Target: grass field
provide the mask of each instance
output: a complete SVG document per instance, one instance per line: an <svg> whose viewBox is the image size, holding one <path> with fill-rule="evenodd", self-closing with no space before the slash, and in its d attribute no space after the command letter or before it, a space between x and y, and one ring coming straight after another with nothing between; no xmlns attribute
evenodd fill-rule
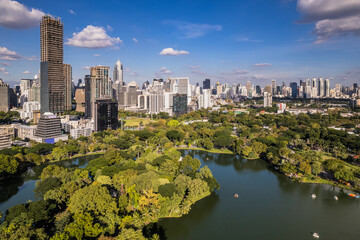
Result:
<svg viewBox="0 0 360 240"><path fill-rule="evenodd" d="M123 126L128 127L136 127L140 126L141 121L143 126L144 126L148 124L148 123L152 121L153 120L151 120L147 118L133 118L124 120L125 121L125 125Z"/></svg>
<svg viewBox="0 0 360 240"><path fill-rule="evenodd" d="M177 149L182 149L197 150L204 151L212 153L216 153L229 154L234 154L231 150L225 149L214 149L208 150L204 148L194 147L189 147L185 148L179 148Z"/></svg>

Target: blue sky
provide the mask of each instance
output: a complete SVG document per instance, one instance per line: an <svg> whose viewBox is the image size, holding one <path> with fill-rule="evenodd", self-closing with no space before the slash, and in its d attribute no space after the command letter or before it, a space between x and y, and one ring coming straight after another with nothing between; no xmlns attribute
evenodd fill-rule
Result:
<svg viewBox="0 0 360 240"><path fill-rule="evenodd" d="M308 77L328 77L332 79L332 84L339 83L347 85L360 81L360 1L350 0L301 0L267 0L215 1L207 0L185 1L105 1L49 1L22 1L0 0L0 78L11 85L18 84L21 78L31 78L38 72L40 63L40 35L39 20L44 13L60 17L64 25L64 62L72 65L74 82L88 74L87 66L106 65L112 68L119 58L125 69L124 79L126 83L134 80L140 84L155 77L174 77L189 76L192 83L200 82L207 78L211 78L212 82L243 83L247 81L264 86L270 83L272 78L287 83Z"/></svg>

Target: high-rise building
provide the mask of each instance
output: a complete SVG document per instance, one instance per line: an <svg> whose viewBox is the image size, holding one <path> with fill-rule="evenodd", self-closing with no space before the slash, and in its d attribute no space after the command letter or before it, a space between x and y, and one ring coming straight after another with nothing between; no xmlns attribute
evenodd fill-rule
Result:
<svg viewBox="0 0 360 240"><path fill-rule="evenodd" d="M65 87L65 110L71 110L72 106L72 68L70 64L63 64L63 72Z"/></svg>
<svg viewBox="0 0 360 240"><path fill-rule="evenodd" d="M109 129L113 129L113 130L118 128L118 103L115 101L110 100L112 99L96 99L94 103L94 108L95 112L94 117L94 128L95 132Z"/></svg>
<svg viewBox="0 0 360 240"><path fill-rule="evenodd" d="M90 68L90 76L85 76L85 104L90 106L86 106L85 116L93 118L95 117L95 104L96 99L105 98L112 99L112 87L111 80L109 74L110 68L107 66L96 66Z"/></svg>
<svg viewBox="0 0 360 240"><path fill-rule="evenodd" d="M256 85L256 94L260 96L261 94L261 87L258 85Z"/></svg>
<svg viewBox="0 0 360 240"><path fill-rule="evenodd" d="M3 82L1 78L0 81L0 111L6 112L9 111L10 106L9 93L9 85Z"/></svg>
<svg viewBox="0 0 360 240"><path fill-rule="evenodd" d="M113 82L114 82L113 86L115 94L114 98L119 101L119 96L121 91L124 84L123 79L123 66L119 59L114 66L113 75Z"/></svg>
<svg viewBox="0 0 360 240"><path fill-rule="evenodd" d="M77 112L85 112L85 88L77 88L75 92L76 109Z"/></svg>
<svg viewBox="0 0 360 240"><path fill-rule="evenodd" d="M210 89L211 87L211 80L209 79L205 79L203 82L203 89Z"/></svg>
<svg viewBox="0 0 360 240"><path fill-rule="evenodd" d="M272 107L272 95L270 93L266 92L264 92L264 107Z"/></svg>
<svg viewBox="0 0 360 240"><path fill-rule="evenodd" d="M173 114L175 115L179 115L186 114L187 112L187 95L185 94L177 94L173 96Z"/></svg>
<svg viewBox="0 0 360 240"><path fill-rule="evenodd" d="M296 98L298 96L297 83L295 82L291 82L290 84L291 92L291 96L292 98Z"/></svg>
<svg viewBox="0 0 360 240"><path fill-rule="evenodd" d="M320 98L324 96L324 80L323 78L319 78L318 81L318 86L317 84L318 88L318 95Z"/></svg>
<svg viewBox="0 0 360 240"><path fill-rule="evenodd" d="M116 82L118 81L120 83L120 87L121 86L125 85L123 83L123 66L119 59L114 66L113 75L113 81Z"/></svg>
<svg viewBox="0 0 360 240"><path fill-rule="evenodd" d="M324 84L324 93L325 97L329 97L330 95L330 79L326 78L328 79L325 79Z"/></svg>
<svg viewBox="0 0 360 240"><path fill-rule="evenodd" d="M63 24L59 18L53 18L49 16L43 16L40 24L41 40L41 61L40 68L41 74L40 80L41 86L40 90L41 94L41 112L44 113L46 112L61 113L65 110L65 85L63 73Z"/></svg>
<svg viewBox="0 0 360 240"><path fill-rule="evenodd" d="M49 112L45 112L41 117L38 124L37 129L35 136L41 138L43 142L49 143L53 143L57 141L57 139L62 137L61 128L61 122L60 118Z"/></svg>
<svg viewBox="0 0 360 240"><path fill-rule="evenodd" d="M266 92L270 94L272 93L272 86L270 85L265 85L264 92Z"/></svg>
<svg viewBox="0 0 360 240"><path fill-rule="evenodd" d="M275 95L276 93L276 80L272 80L271 86L271 90L270 94Z"/></svg>

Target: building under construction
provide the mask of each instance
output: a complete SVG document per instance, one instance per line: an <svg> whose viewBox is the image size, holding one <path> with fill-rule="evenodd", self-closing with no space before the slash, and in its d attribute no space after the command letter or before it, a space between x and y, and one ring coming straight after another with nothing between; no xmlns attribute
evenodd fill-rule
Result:
<svg viewBox="0 0 360 240"><path fill-rule="evenodd" d="M41 38L41 67L40 65L41 73L41 86L40 90L41 100L41 112L52 112L57 114L65 111L66 93L65 79L63 73L63 25L60 18L53 18L49 16L43 16L40 26Z"/></svg>

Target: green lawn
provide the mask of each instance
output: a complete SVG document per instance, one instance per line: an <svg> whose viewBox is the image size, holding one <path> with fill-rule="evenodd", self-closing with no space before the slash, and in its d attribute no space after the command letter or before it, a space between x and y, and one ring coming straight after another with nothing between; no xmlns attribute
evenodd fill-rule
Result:
<svg viewBox="0 0 360 240"><path fill-rule="evenodd" d="M136 127L140 126L141 121L143 126L144 124L144 126L148 124L148 123L152 121L153 120L151 120L147 118L133 118L129 119L125 119L124 122L125 120L125 125L123 126L128 127Z"/></svg>
<svg viewBox="0 0 360 240"><path fill-rule="evenodd" d="M177 148L180 149L186 149L197 150L204 151L212 153L217 153L230 154L234 154L231 150L225 149L214 149L208 150L204 148L194 147L187 147L183 148Z"/></svg>

